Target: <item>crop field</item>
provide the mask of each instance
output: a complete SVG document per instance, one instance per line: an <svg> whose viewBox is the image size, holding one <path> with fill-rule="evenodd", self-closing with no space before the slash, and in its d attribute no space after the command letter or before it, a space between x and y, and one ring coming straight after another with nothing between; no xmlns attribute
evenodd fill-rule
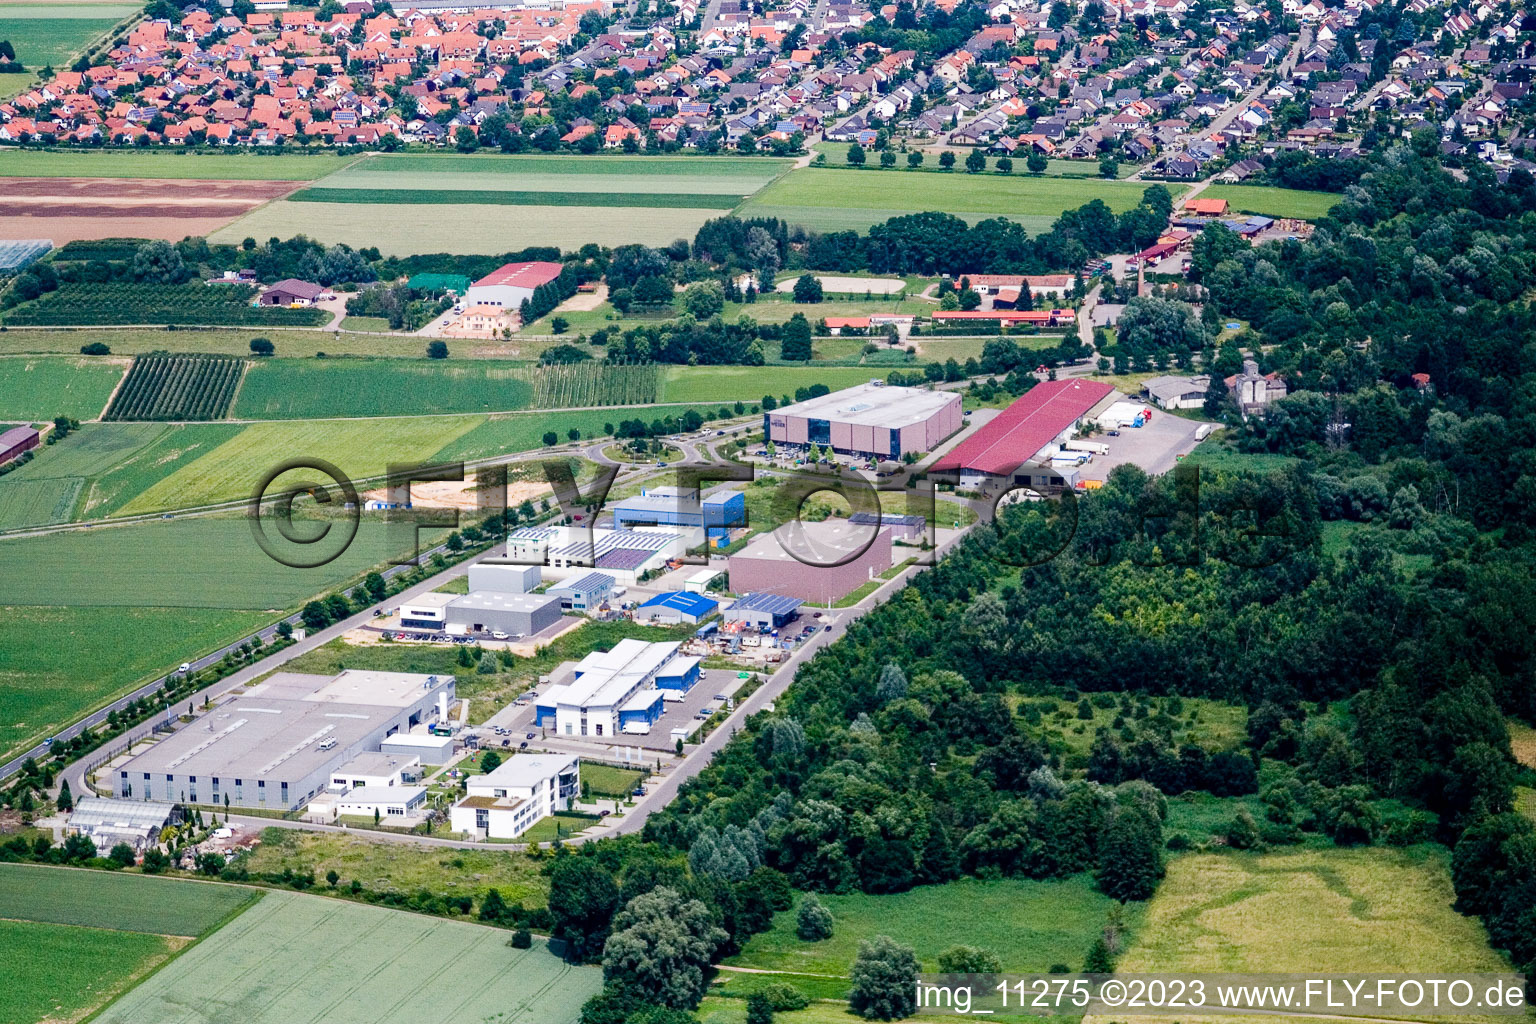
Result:
<svg viewBox="0 0 1536 1024"><path fill-rule="evenodd" d="M148 487L118 510L122 514L159 511L233 499L248 499L261 480L283 462L300 457L317 457L333 464L354 481L383 476L389 464L425 461L482 421L477 416L384 418L365 420L301 420L252 423L228 440Z"/></svg>
<svg viewBox="0 0 1536 1024"><path fill-rule="evenodd" d="M501 190L433 189L356 189L311 187L289 196L289 201L299 203L336 203L410 205L469 205L618 207L655 208L695 208L729 210L740 204L740 196L705 193L693 194L660 192L646 193L552 192Z"/></svg>
<svg viewBox="0 0 1536 1024"><path fill-rule="evenodd" d="M0 990L6 994L0 1002L0 1024L36 1024L40 1021L65 1022L78 1021L165 962L178 949L187 944L187 939L82 927L71 927L31 922L0 920Z"/></svg>
<svg viewBox="0 0 1536 1024"><path fill-rule="evenodd" d="M8 151L0 175L10 177L86 177L132 179L311 181L331 173L355 161L356 157L320 151L301 153L210 153L163 150L112 149L108 150L28 151ZM0 7L0 17L10 26L10 16Z"/></svg>
<svg viewBox="0 0 1536 1024"><path fill-rule="evenodd" d="M427 1020L494 1020L508 1024L575 1024L582 1003L602 988L600 969L572 966L549 954L542 940L526 951L509 948L505 930L294 893L273 892L218 932L218 941L198 944L109 1007L96 1019L104 1024L198 1024L239 1019L246 1024L397 1024Z"/></svg>
<svg viewBox="0 0 1536 1024"><path fill-rule="evenodd" d="M93 419L100 415L113 389L123 377L124 361L78 356L68 358L50 357L0 358L0 421L40 421L63 415L82 420Z"/></svg>
<svg viewBox="0 0 1536 1024"><path fill-rule="evenodd" d="M49 240L0 240L0 270L10 271L19 269L27 266L44 256L50 251L51 247Z"/></svg>
<svg viewBox="0 0 1536 1024"><path fill-rule="evenodd" d="M991 216L1004 216L1024 224L1033 233L1046 228L1063 212L1099 198L1118 214L1136 206L1146 186L1138 183L1082 179L1044 178L956 173L939 180L928 174L807 168L793 171L758 192L739 210L742 216L777 216L822 230L866 227L894 216L940 208L973 221Z"/></svg>
<svg viewBox="0 0 1536 1024"><path fill-rule="evenodd" d="M198 936L227 918L259 895L258 891L233 886L195 883L149 876L66 869L22 864L0 864L0 919L23 920L69 925L80 925L161 935Z"/></svg>
<svg viewBox="0 0 1536 1024"><path fill-rule="evenodd" d="M124 237L71 241L60 247L55 254L55 262L86 262L94 260L113 261L131 261L145 240L137 238Z"/></svg>
<svg viewBox="0 0 1536 1024"><path fill-rule="evenodd" d="M0 529L69 522L85 481L81 478L18 480L13 473L0 478Z"/></svg>
<svg viewBox="0 0 1536 1024"><path fill-rule="evenodd" d="M0 541L0 576L6 579L6 600L17 605L133 608L151 601L163 607L199 609L286 609L329 587L388 561L391 556L410 553L409 540L377 519L362 519L349 546L334 561L316 569L296 569L275 562L256 544L251 525L242 515L144 522ZM421 530L423 545L445 531ZM329 523L338 539L344 538L341 520ZM327 540L319 546L328 552L333 548Z"/></svg>
<svg viewBox="0 0 1536 1024"><path fill-rule="evenodd" d="M444 446L434 457L441 461L477 460L514 452L529 451L543 446L543 433L553 430L561 442L566 443L569 429L577 429L583 439L603 436L606 427L627 419L643 419L648 423L664 417L679 417L691 408L710 416L718 412L720 405L698 404L625 408L621 407L576 411L515 413L488 417Z"/></svg>
<svg viewBox="0 0 1536 1024"><path fill-rule="evenodd" d="M0 668L0 760L27 748L89 711L155 677L184 660L239 639L275 618L271 613L189 607L26 607L0 606L0 648L7 656ZM60 658L59 651L69 650L69 657Z"/></svg>
<svg viewBox="0 0 1536 1024"><path fill-rule="evenodd" d="M102 284L65 283L57 290L13 309L5 317L6 324L21 326L159 324L213 324L235 326L312 326L327 322L332 315L324 310L250 306L255 290L249 286L229 285L210 286L199 283L178 285L114 282Z"/></svg>
<svg viewBox="0 0 1536 1024"><path fill-rule="evenodd" d="M1049 881L1021 880L984 881L965 879L891 895L829 895L819 897L835 916L833 938L819 942L805 942L795 935L795 909L776 914L771 930L752 937L742 953L725 961L729 965L798 973L847 976L861 940L883 933L913 947L925 968L932 971L938 953L960 942L986 948L997 955L1008 973L1044 973L1056 962L1079 968L1084 954L1105 923L1115 901L1099 893L1087 874L1066 879ZM1140 907L1125 907L1125 927L1134 935L1140 923Z"/></svg>
<svg viewBox="0 0 1536 1024"><path fill-rule="evenodd" d="M548 365L533 371L536 407L546 409L655 404L658 400L662 370L658 364L620 365L592 361L579 363Z"/></svg>
<svg viewBox="0 0 1536 1024"><path fill-rule="evenodd" d="M759 402L765 394L773 394L776 398L788 394L792 397L797 389L821 383L834 390L866 382L873 376L884 376L856 367L796 366L750 367L726 366L671 366L666 369L659 400L667 402L725 402L730 401Z"/></svg>
<svg viewBox="0 0 1536 1024"><path fill-rule="evenodd" d="M149 355L137 357L103 418L109 421L213 420L222 418L233 399L245 365L244 360L204 355Z"/></svg>
<svg viewBox="0 0 1536 1024"><path fill-rule="evenodd" d="M789 167L790 160L741 157L664 157L592 156L576 160L560 155L541 155L375 154L316 183L316 187L331 190L436 190L586 193L639 196L672 194L746 197L758 190Z"/></svg>
<svg viewBox="0 0 1536 1024"><path fill-rule="evenodd" d="M529 384L527 368L484 361L412 360L318 360L272 359L255 362L248 371L231 416L241 419L311 419L340 417L459 413L520 410L532 406L535 388Z"/></svg>
<svg viewBox="0 0 1536 1024"><path fill-rule="evenodd" d="M130 6L73 6L62 4L8 8L0 11L0 38L7 38L13 45L17 60L28 68L29 73L0 75L0 99L25 91L35 79L36 72L47 66L63 69L96 38L107 33L124 17L137 9Z"/></svg>
<svg viewBox="0 0 1536 1024"><path fill-rule="evenodd" d="M1201 192L1200 199L1226 199L1232 211L1281 218L1315 220L1326 216L1329 210L1343 198L1340 194L1335 193L1249 185L1211 185Z"/></svg>
<svg viewBox="0 0 1536 1024"><path fill-rule="evenodd" d="M210 243L238 243L246 237L287 237L301 232L327 244L343 243L356 247L377 246L386 256L442 252L492 255L536 245L557 245L570 251L590 242L610 247L635 242L662 246L678 238L691 238L705 221L723 215L719 209L669 209L635 208L623 210L600 206L505 206L497 204L455 204L412 208L406 216L392 203L314 203L279 200L261 207L208 235Z"/></svg>
<svg viewBox="0 0 1536 1024"><path fill-rule="evenodd" d="M1170 859L1167 876L1148 906L1144 925L1117 967L1121 971L1202 972L1420 973L1452 970L1466 973L1507 971L1508 966L1489 946L1481 923L1456 913L1446 851L1438 846L1407 848L1323 848L1263 854L1204 854Z"/></svg>
<svg viewBox="0 0 1536 1024"><path fill-rule="evenodd" d="M1512 753L1518 762L1532 768L1536 768L1536 729L1517 720L1511 719L1508 724Z"/></svg>
<svg viewBox="0 0 1536 1024"><path fill-rule="evenodd" d="M262 334L262 328L180 328L172 335L162 327L141 326L116 328L83 328L76 330L12 328L0 333L0 354L59 354L78 355L81 345L99 341L109 346L114 355L130 355L175 349L182 353L202 352L249 357L249 340ZM273 339L278 357L313 357L318 353L419 358L425 354L425 340L413 335L384 336L316 331L288 331ZM499 343L472 350L477 357L507 359L510 351L506 345ZM536 357L539 349L526 341L512 344L512 349L532 350L528 358ZM465 351L455 344L455 356Z"/></svg>

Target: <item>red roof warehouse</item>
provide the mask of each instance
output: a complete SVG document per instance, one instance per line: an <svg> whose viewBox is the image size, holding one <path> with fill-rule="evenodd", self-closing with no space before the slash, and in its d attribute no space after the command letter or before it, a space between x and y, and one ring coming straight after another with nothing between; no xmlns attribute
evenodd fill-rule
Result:
<svg viewBox="0 0 1536 1024"><path fill-rule="evenodd" d="M532 262L508 263L475 282L463 297L464 306L489 305L516 311L524 300L530 299L536 289L558 279L563 268L560 263L540 261Z"/></svg>
<svg viewBox="0 0 1536 1024"><path fill-rule="evenodd" d="M1065 379L1039 383L934 465L934 471L956 470L1006 477L1059 439L1101 401L1113 393L1111 385L1100 381Z"/></svg>

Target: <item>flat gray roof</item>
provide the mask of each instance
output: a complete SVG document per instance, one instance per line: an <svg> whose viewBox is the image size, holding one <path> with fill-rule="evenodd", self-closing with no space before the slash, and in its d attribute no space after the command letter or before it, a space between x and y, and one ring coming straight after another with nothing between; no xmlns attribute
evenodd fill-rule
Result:
<svg viewBox="0 0 1536 1024"><path fill-rule="evenodd" d="M880 542L880 534L884 535L889 544L890 527L853 524L843 519L830 519L822 522L792 521L769 533L761 534L731 558L796 560L803 562L809 570L835 564L850 555L855 555Z"/></svg>
<svg viewBox="0 0 1536 1024"><path fill-rule="evenodd" d="M863 384L779 408L769 415L790 415L853 424L886 427L894 429L925 421L947 405L961 401L958 392L944 392L898 386Z"/></svg>
<svg viewBox="0 0 1536 1024"><path fill-rule="evenodd" d="M551 594L511 593L484 591L465 595L452 602L449 607L455 609L511 610L528 612L535 611L559 602L559 597Z"/></svg>

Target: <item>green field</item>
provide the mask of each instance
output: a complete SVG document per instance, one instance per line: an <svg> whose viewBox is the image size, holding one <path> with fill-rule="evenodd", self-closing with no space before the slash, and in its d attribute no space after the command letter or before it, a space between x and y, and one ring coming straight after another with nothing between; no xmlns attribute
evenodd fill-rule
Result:
<svg viewBox="0 0 1536 1024"><path fill-rule="evenodd" d="M643 773L637 770L582 761L579 768L581 785L588 788L595 795L621 797L627 797L643 777Z"/></svg>
<svg viewBox="0 0 1536 1024"><path fill-rule="evenodd" d="M0 863L0 919L24 920L69 925L84 925L119 931L196 937L220 923L259 895L255 890L225 885L198 883L139 875Z"/></svg>
<svg viewBox="0 0 1536 1024"><path fill-rule="evenodd" d="M81 420L94 419L100 415L113 389L122 378L125 370L125 361L86 357L28 357L0 358L0 421L42 421L62 415Z"/></svg>
<svg viewBox="0 0 1536 1024"><path fill-rule="evenodd" d="M648 423L664 417L679 417L691 409L710 415L718 414L721 404L685 404L660 407L616 408L572 411L515 413L488 417L443 447L434 457L440 461L477 460L515 452L528 451L542 447L544 432L554 430L562 444L567 441L569 429L576 428L584 438L602 437L606 426L627 419L643 419Z"/></svg>
<svg viewBox="0 0 1536 1024"><path fill-rule="evenodd" d="M324 189L420 189L482 191L712 195L740 197L751 194L789 167L788 160L733 157L665 157L589 156L576 159L561 155L376 154L316 184Z"/></svg>
<svg viewBox="0 0 1536 1024"><path fill-rule="evenodd" d="M16 472L0 478L0 529L70 522L84 483L83 478L38 479L24 480L16 479Z"/></svg>
<svg viewBox="0 0 1536 1024"><path fill-rule="evenodd" d="M177 152L166 150L75 150L48 152L10 150L0 165L0 176L262 180L310 181L336 171L358 158L328 152L268 154ZM0 7L0 20L8 29L11 22ZM12 35L20 57L21 43Z"/></svg>
<svg viewBox="0 0 1536 1024"><path fill-rule="evenodd" d="M272 892L217 933L217 941L199 943L110 1006L95 1020L107 1024L198 1024L238 1020L245 1024L400 1024L430 1020L495 1021L505 1024L575 1024L582 1003L602 987L601 972L594 968L573 967L550 955L541 940L527 951L508 947L506 930L293 893Z"/></svg>
<svg viewBox="0 0 1536 1024"><path fill-rule="evenodd" d="M81 345L100 340L109 346L115 355L128 355L167 350L173 346L179 352L206 352L249 357L249 341L263 333L257 328L180 329L172 335L160 327L88 328L73 330L12 328L0 334L0 354L78 354ZM426 340L412 335L384 336L349 332L351 327L339 333L315 331L285 331L274 339L278 357L312 357L317 353L420 358L425 353ZM497 345L491 358L503 358L529 344L526 340L510 345ZM537 348L529 357L537 357Z"/></svg>
<svg viewBox="0 0 1536 1024"><path fill-rule="evenodd" d="M253 423L224 443L149 487L119 510L125 514L157 511L231 499L248 499L263 477L285 460L300 457L318 457L333 464L355 481L383 475L389 463L422 462L480 422L476 417L383 418L367 420L320 420Z"/></svg>
<svg viewBox="0 0 1536 1024"><path fill-rule="evenodd" d="M624 207L656 209L665 208L701 208L729 210L740 204L740 196L703 193L553 192L500 190L343 188L311 187L293 194L288 201L302 203L334 203L412 205L470 205Z"/></svg>
<svg viewBox="0 0 1536 1024"><path fill-rule="evenodd" d="M187 943L185 939L91 928L0 920L0 990L6 994L0 1001L0 1024L29 1024L79 1020L150 973Z"/></svg>
<svg viewBox="0 0 1536 1024"><path fill-rule="evenodd" d="M0 606L0 732L0 760L26 748L87 713L186 660L241 638L275 618L266 612L179 607L120 607ZM0 558L6 546L20 542L0 540Z"/></svg>
<svg viewBox="0 0 1536 1024"><path fill-rule="evenodd" d="M483 204L412 207L407 217L392 203L316 203L279 200L264 205L208 236L211 243L239 243L246 237L288 237L301 232L327 244L342 243L357 247L375 246L387 255L445 252L494 255L531 246L556 245L571 251L589 242L611 247L634 242L662 246L678 238L691 238L705 221L723 215L719 209L659 209L637 208L622 212L603 206L510 206Z"/></svg>
<svg viewBox="0 0 1536 1024"><path fill-rule="evenodd" d="M1043 974L1056 962L1080 968L1084 953L1105 924L1114 901L1098 892L1087 874L1068 879L1048 881L1023 880L983 881L967 879L892 895L829 895L819 897L835 915L833 938L809 944L795 936L795 910L777 913L770 931L751 937L742 953L725 961L729 965L777 971L846 977L861 940L883 933L913 947L925 968L932 971L937 954L959 942L982 947L998 955L1006 972ZM1134 935L1140 920L1141 909L1125 907L1125 926Z"/></svg>
<svg viewBox="0 0 1536 1024"><path fill-rule="evenodd" d="M752 367L729 366L667 367L662 385L660 402L723 402L728 401L759 402L765 394L793 396L797 389L822 383L834 390L862 383L882 374L855 367L775 366Z"/></svg>
<svg viewBox="0 0 1536 1024"><path fill-rule="evenodd" d="M1324 848L1262 854L1202 854L1171 859L1166 877L1148 906L1144 925L1116 969L1126 972L1256 972L1363 973L1502 972L1509 966L1488 947L1486 933L1477 919L1456 914L1446 852L1438 846L1407 848Z"/></svg>
<svg viewBox="0 0 1536 1024"><path fill-rule="evenodd" d="M752 197L739 211L744 216L778 216L822 230L862 228L901 214L938 209L974 220L989 216L1006 216L1023 224L1033 232L1041 230L1063 212L1098 198L1118 214L1136 206L1146 186L1138 183L1081 179L1044 178L956 173L944 176L942 181L930 174L805 168L790 172Z"/></svg>
<svg viewBox="0 0 1536 1024"><path fill-rule="evenodd" d="M76 56L99 37L111 31L122 18L136 9L131 7L71 6L63 4L56 7L31 6L24 8L0 9L0 38L8 39L13 45L17 59L32 73L0 75L0 97L7 97L25 91L35 79L35 73L49 65L59 70L67 68Z"/></svg>
<svg viewBox="0 0 1536 1024"><path fill-rule="evenodd" d="M274 359L255 362L248 370L230 417L238 419L309 419L410 414L415 415L519 410L530 407L534 396L527 369L485 361L389 360L319 360Z"/></svg>
<svg viewBox="0 0 1536 1024"><path fill-rule="evenodd" d="M1343 198L1340 194L1335 193L1249 185L1210 185L1199 194L1201 199L1226 199L1234 212L1248 213L1279 218L1314 220L1324 217L1332 207Z"/></svg>

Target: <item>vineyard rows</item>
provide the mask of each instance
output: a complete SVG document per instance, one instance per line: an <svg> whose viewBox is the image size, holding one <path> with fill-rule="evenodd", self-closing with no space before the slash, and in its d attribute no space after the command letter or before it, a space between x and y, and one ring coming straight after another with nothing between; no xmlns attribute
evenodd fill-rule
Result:
<svg viewBox="0 0 1536 1024"><path fill-rule="evenodd" d="M105 416L105 420L209 420L223 418L232 402L245 366L244 360L225 356L156 354L137 357Z"/></svg>
<svg viewBox="0 0 1536 1024"><path fill-rule="evenodd" d="M569 408L655 404L659 396L661 367L656 364L629 365L587 361L578 363L557 364L542 366L532 371L535 393L535 406L542 408Z"/></svg>
<svg viewBox="0 0 1536 1024"><path fill-rule="evenodd" d="M213 324L235 326L311 326L329 321L330 313L319 309L291 309L283 307L259 307L250 305L256 289L242 285L208 285L197 283L178 285L115 282L98 284L68 283L34 301L22 305L6 314L6 323L15 326L150 324Z"/></svg>

